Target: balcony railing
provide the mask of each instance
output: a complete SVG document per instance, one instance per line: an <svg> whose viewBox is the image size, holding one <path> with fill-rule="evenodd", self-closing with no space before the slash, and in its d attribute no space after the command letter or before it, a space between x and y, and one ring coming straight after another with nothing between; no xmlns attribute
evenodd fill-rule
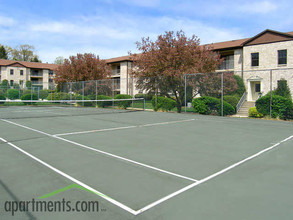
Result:
<svg viewBox="0 0 293 220"><path fill-rule="evenodd" d="M112 70L112 75L120 75L120 70L116 69L114 70Z"/></svg>
<svg viewBox="0 0 293 220"><path fill-rule="evenodd" d="M218 68L218 70L221 70L234 69L234 60L230 59L228 60L224 60Z"/></svg>
<svg viewBox="0 0 293 220"><path fill-rule="evenodd" d="M42 77L43 75L43 73L41 72L31 72L31 74L29 75L33 76Z"/></svg>
<svg viewBox="0 0 293 220"><path fill-rule="evenodd" d="M42 86L43 84L43 82L35 81L31 81L32 85L37 86Z"/></svg>

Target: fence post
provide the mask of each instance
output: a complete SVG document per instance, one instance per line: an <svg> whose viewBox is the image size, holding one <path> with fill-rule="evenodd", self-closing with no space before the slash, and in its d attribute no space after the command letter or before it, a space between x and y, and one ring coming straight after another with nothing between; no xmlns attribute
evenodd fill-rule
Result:
<svg viewBox="0 0 293 220"><path fill-rule="evenodd" d="M82 101L84 107L84 87L85 81L83 81L82 84Z"/></svg>
<svg viewBox="0 0 293 220"><path fill-rule="evenodd" d="M224 116L223 111L224 106L223 101L224 101L223 98L224 88L222 87L224 87L223 83L224 85L223 73L222 71L221 76L221 116Z"/></svg>
<svg viewBox="0 0 293 220"><path fill-rule="evenodd" d="M114 99L114 79L109 79L111 80L112 92L112 106L114 107L115 104Z"/></svg>
<svg viewBox="0 0 293 220"><path fill-rule="evenodd" d="M272 68L270 71L270 119L272 116Z"/></svg>
<svg viewBox="0 0 293 220"><path fill-rule="evenodd" d="M185 114L187 111L187 74L184 74L184 89L185 93L184 91L185 95L184 93L185 105Z"/></svg>

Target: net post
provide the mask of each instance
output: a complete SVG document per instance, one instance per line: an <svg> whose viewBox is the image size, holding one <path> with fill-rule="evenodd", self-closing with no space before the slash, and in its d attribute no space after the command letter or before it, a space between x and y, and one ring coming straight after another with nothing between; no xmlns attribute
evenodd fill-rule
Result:
<svg viewBox="0 0 293 220"><path fill-rule="evenodd" d="M147 110L146 109L146 101L144 97L143 102L143 111Z"/></svg>

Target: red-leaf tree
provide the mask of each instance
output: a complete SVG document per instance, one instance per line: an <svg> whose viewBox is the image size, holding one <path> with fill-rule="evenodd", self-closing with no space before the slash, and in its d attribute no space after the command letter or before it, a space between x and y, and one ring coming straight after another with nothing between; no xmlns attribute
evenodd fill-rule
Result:
<svg viewBox="0 0 293 220"><path fill-rule="evenodd" d="M199 94L202 96L210 96L218 98L220 98L223 91L223 95L227 95L232 94L238 89L237 82L234 78L234 73L232 72L210 72L212 73L197 74L193 74L187 75L186 79L188 87L192 87L193 89L193 96L197 96L195 95ZM223 73L223 89L222 91L221 84L221 76Z"/></svg>
<svg viewBox="0 0 293 220"><path fill-rule="evenodd" d="M55 81L58 83L77 81L81 81L96 80L108 78L111 76L111 70L104 60L102 60L97 56L91 53L87 53L83 54L78 54L75 56L70 56L69 59L65 59L63 65L60 65L55 72L56 74Z"/></svg>
<svg viewBox="0 0 293 220"><path fill-rule="evenodd" d="M183 31L173 32L174 31L166 32L164 35L159 35L156 41L151 41L150 38L142 38L142 42L137 42L137 47L141 54L132 54L134 65L135 66L132 73L137 79L137 88L148 92L158 90L163 95L176 100L177 104L177 111L180 112L184 101L184 75L194 73L205 73L215 71L221 61L219 55L206 46L200 46L200 39L194 35L190 38L187 37Z"/></svg>

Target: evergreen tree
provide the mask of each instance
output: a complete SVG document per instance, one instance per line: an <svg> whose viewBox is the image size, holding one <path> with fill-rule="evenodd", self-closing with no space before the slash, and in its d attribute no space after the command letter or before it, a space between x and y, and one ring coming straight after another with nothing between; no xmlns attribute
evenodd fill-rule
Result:
<svg viewBox="0 0 293 220"><path fill-rule="evenodd" d="M0 48L0 59L8 59L8 55L6 49L5 50L4 46L1 45Z"/></svg>
<svg viewBox="0 0 293 220"><path fill-rule="evenodd" d="M275 91L275 95L278 95L288 99L291 99L291 93L287 83L287 80L283 79L282 79L278 81L278 85L276 90Z"/></svg>

